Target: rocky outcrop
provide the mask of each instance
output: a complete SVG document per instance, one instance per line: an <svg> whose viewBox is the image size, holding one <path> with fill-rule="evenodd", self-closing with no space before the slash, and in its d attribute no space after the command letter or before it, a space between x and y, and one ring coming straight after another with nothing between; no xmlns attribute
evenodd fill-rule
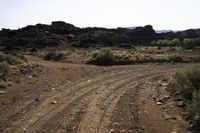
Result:
<svg viewBox="0 0 200 133"><path fill-rule="evenodd" d="M41 24L33 25L29 25L23 28L17 30L3 29L0 32L0 47L4 47L8 50L12 50L32 48L37 48L56 47L60 45L68 45L76 47L95 47L110 46L110 47L114 46L128 48L132 47L136 45L140 45L149 44L151 41L159 39L170 39L177 38L181 39L186 38L200 38L200 30L188 30L181 32L156 33L151 25L147 25L143 27L137 27L133 29L122 28L112 29L101 28L95 27L83 28L75 27L74 25L60 21L55 21L50 24L52 25Z"/></svg>

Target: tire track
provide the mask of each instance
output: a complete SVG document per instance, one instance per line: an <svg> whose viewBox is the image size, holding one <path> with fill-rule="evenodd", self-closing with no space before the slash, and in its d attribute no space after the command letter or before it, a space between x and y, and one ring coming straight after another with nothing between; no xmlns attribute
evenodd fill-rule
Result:
<svg viewBox="0 0 200 133"><path fill-rule="evenodd" d="M109 109L109 106L113 110L118 101L123 94L121 92L125 91L129 89L128 83L133 84L132 82L135 80L137 81L134 82L137 82L141 80L143 80L143 78L134 77L132 78L126 82L125 82L116 88L115 86L114 91L115 92L111 92L109 96L108 96L104 93L101 95L105 94L104 95L103 97L109 97L104 101L108 102L104 110L103 110L99 108L97 106L95 110L94 107L98 105L95 104L98 104L99 100L98 98L102 96L100 95L94 100L90 103L90 107L88 107L92 109L88 109L88 113L84 121L82 123L81 121L80 129L78 129L77 133L86 132L96 132L100 133L105 131L98 131L103 127L100 126L102 122L102 120L106 113ZM94 120L95 118L90 116L93 116L95 114L96 117L99 117L99 119L97 118L95 122ZM150 73L149 72L147 75L143 75L146 76L150 75ZM92 110L98 111L96 112L92 112ZM139 79L136 80L136 78L137 78ZM111 85L114 86L116 85ZM125 86L127 87L124 87Z"/></svg>
<svg viewBox="0 0 200 133"><path fill-rule="evenodd" d="M105 75L102 75L96 78L92 81L93 80L89 81L92 83L88 83L88 81L81 82L77 84L75 83L74 83L75 85L71 87L69 87L71 92L69 92L69 89L64 90L61 95L59 94L60 95L51 96L50 94L50 99L53 99L60 96L65 97L71 95L76 92L80 90L78 89L84 88L90 86L92 85L90 84L98 84L98 82L101 82L101 79L106 80L108 77L108 79L113 77L118 76L120 76L116 74L119 73L123 74L123 73L131 71L132 70L127 70L133 67L130 66L127 66L123 67L119 67L121 68L115 67L111 69L111 70L105 72L105 74ZM44 115L40 113L42 112L40 110L45 110L45 108L52 108L47 106L51 106L49 104L50 100L48 99L46 100L43 103L37 107L32 111L29 112L31 113L26 113L25 116L21 117L24 119L27 119L32 122L33 121L37 121L35 120L36 118L37 119ZM16 122L13 124L17 126L14 127L14 129L18 127L20 127L19 124L17 124L21 122L16 121L18 122ZM29 116L33 116L34 114L38 115L35 117L35 119L31 120ZM150 68L145 66L143 66L145 67L140 69L146 70L144 69L149 70L150 70ZM113 72L112 73L110 76L106 75L109 71ZM23 123L21 123L22 126L21 127L24 127L24 123L27 124L27 121L23 121L25 122ZM141 67L137 66L139 70L139 68ZM39 111L38 110L37 108L39 108ZM104 69L103 71L105 71ZM64 88L64 85L63 86ZM78 86L80 87L77 87ZM76 89L73 89L74 88Z"/></svg>
<svg viewBox="0 0 200 133"><path fill-rule="evenodd" d="M101 129L99 133L106 132L106 131L108 132L110 130L116 132L137 132L137 130L139 123L138 118L138 114L139 110L137 109L138 105L137 103L138 97L137 99L137 94L139 90L144 83L145 82L151 80L155 77L159 77L166 73L166 70L161 70L160 72L152 73L150 73L146 75L144 75L144 78L142 78L134 82L133 85L132 89L128 89L124 95L119 99L117 104L119 104L115 107L115 111L114 113L114 108L106 114L112 116L112 118L107 118L105 117L103 121L100 123L100 127L103 123L104 127L108 127L106 130L106 128ZM106 121L108 121L110 122L106 124ZM131 102L131 97L133 98ZM133 116L130 115L133 114ZM129 107L132 106L131 108ZM109 130L108 129L109 127Z"/></svg>
<svg viewBox="0 0 200 133"><path fill-rule="evenodd" d="M80 124L77 132L80 133L91 132L97 132L98 123L104 111L104 108L102 107L98 107L97 104L99 101L99 97L104 97L105 93L101 93L103 94L97 95L99 96L95 98L88 106L88 108L86 112L87 112L83 120ZM112 86L116 86L114 87L117 91L117 89L121 88L128 83L134 80L132 79L134 78L130 78L130 77L126 79L122 79L118 82L112 84ZM92 128L92 131L91 130Z"/></svg>
<svg viewBox="0 0 200 133"><path fill-rule="evenodd" d="M48 121L44 119L48 119L48 116L52 116L51 117L63 109L68 104L76 100L77 99L79 99L85 95L89 93L93 90L94 90L99 87L98 83L103 82L108 83L112 81L112 82L116 80L114 77L120 77L119 79L117 78L117 80L121 80L121 79L124 75L126 78L126 73L122 73L124 74L115 74L111 76L105 77L101 79L101 78L96 81L92 82L90 86L90 84L84 85L86 86L81 86L75 89L72 96L72 92L68 93L68 96L71 96L62 101L64 102L53 107L49 111L49 108L47 111L41 110L44 111L44 112L41 118L40 116L33 119L32 120L25 128L29 129L29 132L37 131L35 130L42 126L45 122L39 122L42 121ZM23 129L19 129L18 132L21 132L22 130ZM74 86L73 88L75 88ZM71 97L71 101L70 99ZM36 113L38 113L37 111ZM76 96L77 95L79 96Z"/></svg>
<svg viewBox="0 0 200 133"><path fill-rule="evenodd" d="M112 95L113 92L109 92L108 98L110 95ZM52 118L52 120L58 119L60 118ZM139 77L131 76L134 77L134 81L136 77L137 78ZM110 88L111 87L114 85L110 84ZM88 95L88 96L84 96L86 97L90 96L91 94ZM65 112L69 112L67 110L67 108ZM120 81L121 80L123 79L119 79L119 83ZM73 124L75 123L71 124L69 125L75 125ZM101 84L98 85L103 86ZM98 88L96 89L100 89L102 88ZM136 74L137 76L137 73L133 73ZM114 90L117 91L117 89ZM49 126L46 124L45 124L45 125ZM44 126L43 129L45 128ZM106 90L108 90L107 88ZM51 125L53 125L52 123ZM107 98L107 95L106 96ZM98 95L98 97L99 97L99 96ZM94 96L94 98L95 98L95 97ZM81 99L80 98L80 100L81 100ZM62 118L61 117L61 119L62 119ZM80 119L80 118L79 117L79 119ZM63 121L64 121L64 120L63 119ZM76 123L77 123L77 122L76 121ZM55 124L54 123L54 125L55 125ZM75 127L74 126L74 128L75 128Z"/></svg>

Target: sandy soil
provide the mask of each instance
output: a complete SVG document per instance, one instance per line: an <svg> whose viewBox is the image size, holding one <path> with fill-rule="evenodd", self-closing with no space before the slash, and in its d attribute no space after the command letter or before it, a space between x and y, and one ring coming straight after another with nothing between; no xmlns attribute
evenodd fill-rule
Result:
<svg viewBox="0 0 200 133"><path fill-rule="evenodd" d="M26 78L20 83L14 85L6 89L6 93L0 95L0 133L21 133L25 132L30 133L113 133L176 133L187 133L188 124L181 115L181 109L177 107L174 101L170 96L166 89L167 84L164 79L172 74L179 68L187 66L190 64L178 64L174 65L170 64L146 64L123 66L98 67L96 66L80 64L73 64L43 61L37 58L29 56L28 59L31 62L37 63L48 68L48 72L40 74L38 77ZM159 102L156 100L165 97L167 97L165 101Z"/></svg>

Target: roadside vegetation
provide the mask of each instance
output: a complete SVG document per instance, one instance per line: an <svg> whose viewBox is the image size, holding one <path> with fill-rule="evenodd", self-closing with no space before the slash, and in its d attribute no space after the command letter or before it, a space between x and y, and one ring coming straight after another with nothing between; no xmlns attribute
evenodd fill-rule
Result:
<svg viewBox="0 0 200 133"><path fill-rule="evenodd" d="M199 62L200 60L200 59L199 55L195 55L194 53L190 55L185 54L184 52L178 49L178 47L174 47L173 49L169 47L166 49L163 48L158 50L158 49L151 47L144 47L142 48L133 49L125 50L113 49L109 48L105 48L98 50L94 52L93 53L91 57L88 61L87 63L91 64L100 65L122 65L126 64L143 63L180 63Z"/></svg>
<svg viewBox="0 0 200 133"><path fill-rule="evenodd" d="M121 52L112 50L109 48L104 48L102 49L101 49L93 54L91 59L88 62L88 63L98 65L115 65L130 64L132 63L131 56L132 58L132 55L125 52Z"/></svg>
<svg viewBox="0 0 200 133"><path fill-rule="evenodd" d="M178 46L185 50L194 49L195 49L195 48L200 46L200 42L199 39L190 39L186 38L181 41L180 39L171 39L173 40L163 39L163 40L161 39L152 41L151 44L151 45L156 46L158 46L158 48L165 47L176 47Z"/></svg>
<svg viewBox="0 0 200 133"><path fill-rule="evenodd" d="M4 61L5 62L1 62L0 65L0 73L3 75L7 76L9 74L10 70L11 69L9 64L8 63Z"/></svg>
<svg viewBox="0 0 200 133"><path fill-rule="evenodd" d="M16 53L0 53L0 62L6 62L11 65L15 65L20 64L26 59L24 57Z"/></svg>
<svg viewBox="0 0 200 133"><path fill-rule="evenodd" d="M45 55L44 56L44 60L52 60L56 61L61 60L65 58L65 54L63 53L53 52L49 52Z"/></svg>
<svg viewBox="0 0 200 133"><path fill-rule="evenodd" d="M191 128L194 132L200 130L200 90L200 68L198 67L193 67L186 69L177 71L172 82L172 85L175 89L175 94L177 94L176 99L178 96L179 101L178 101L180 105L180 99L182 99L182 106L184 109L186 117L190 120L191 124Z"/></svg>
<svg viewBox="0 0 200 133"><path fill-rule="evenodd" d="M24 62L25 62L25 57L22 56L22 55L15 53L2 52L1 54L0 52L0 89L5 89L9 83L11 79L11 74L13 71L13 67L15 67L20 64Z"/></svg>

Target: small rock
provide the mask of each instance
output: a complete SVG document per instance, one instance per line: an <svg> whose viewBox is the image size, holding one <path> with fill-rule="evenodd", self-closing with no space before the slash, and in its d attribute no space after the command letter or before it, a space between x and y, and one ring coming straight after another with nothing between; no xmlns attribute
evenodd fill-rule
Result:
<svg viewBox="0 0 200 133"><path fill-rule="evenodd" d="M125 131L126 130L121 130L120 133L124 133Z"/></svg>
<svg viewBox="0 0 200 133"><path fill-rule="evenodd" d="M200 117L196 115L194 118L195 120L199 120L200 118Z"/></svg>
<svg viewBox="0 0 200 133"><path fill-rule="evenodd" d="M23 128L23 131L26 131L26 128Z"/></svg>
<svg viewBox="0 0 200 133"><path fill-rule="evenodd" d="M119 125L119 123L115 123L112 125L117 125L115 126Z"/></svg>
<svg viewBox="0 0 200 133"><path fill-rule="evenodd" d="M36 98L32 101L39 101L39 98Z"/></svg>
<svg viewBox="0 0 200 133"><path fill-rule="evenodd" d="M162 105L162 103L160 102L156 102L157 105Z"/></svg>
<svg viewBox="0 0 200 133"><path fill-rule="evenodd" d="M167 96L165 96L163 97L167 99L171 98L168 94Z"/></svg>
<svg viewBox="0 0 200 133"><path fill-rule="evenodd" d="M106 107L101 107L102 110L106 109L104 108Z"/></svg>
<svg viewBox="0 0 200 133"><path fill-rule="evenodd" d="M165 83L162 83L163 86L167 86L169 84Z"/></svg>
<svg viewBox="0 0 200 133"><path fill-rule="evenodd" d="M55 88L50 88L53 90L55 90Z"/></svg>
<svg viewBox="0 0 200 133"><path fill-rule="evenodd" d="M141 126L141 129L144 130L145 130L145 127Z"/></svg>
<svg viewBox="0 0 200 133"><path fill-rule="evenodd" d="M170 96L165 96L163 97L158 99L157 101L160 102L166 102L169 98L170 100Z"/></svg>
<svg viewBox="0 0 200 133"><path fill-rule="evenodd" d="M165 114L164 117L167 121L168 120L172 118L170 115Z"/></svg>
<svg viewBox="0 0 200 133"><path fill-rule="evenodd" d="M184 104L184 102L182 101L177 101L177 106L178 106L182 107Z"/></svg>
<svg viewBox="0 0 200 133"><path fill-rule="evenodd" d="M3 105L6 105L6 103L4 102L0 103Z"/></svg>
<svg viewBox="0 0 200 133"><path fill-rule="evenodd" d="M0 94L4 94L6 92L4 91L0 91Z"/></svg>
<svg viewBox="0 0 200 133"><path fill-rule="evenodd" d="M176 95L180 95L180 93L181 92L177 91L173 94Z"/></svg>
<svg viewBox="0 0 200 133"><path fill-rule="evenodd" d="M128 133L132 133L131 129L130 131L129 129Z"/></svg>
<svg viewBox="0 0 200 133"><path fill-rule="evenodd" d="M111 129L108 131L113 132L114 132L114 129Z"/></svg>
<svg viewBox="0 0 200 133"><path fill-rule="evenodd" d="M106 121L109 123L111 123L111 121Z"/></svg>
<svg viewBox="0 0 200 133"><path fill-rule="evenodd" d="M57 104L58 102L57 101L53 101L52 104Z"/></svg>
<svg viewBox="0 0 200 133"><path fill-rule="evenodd" d="M143 75L139 74L138 77L143 77Z"/></svg>

